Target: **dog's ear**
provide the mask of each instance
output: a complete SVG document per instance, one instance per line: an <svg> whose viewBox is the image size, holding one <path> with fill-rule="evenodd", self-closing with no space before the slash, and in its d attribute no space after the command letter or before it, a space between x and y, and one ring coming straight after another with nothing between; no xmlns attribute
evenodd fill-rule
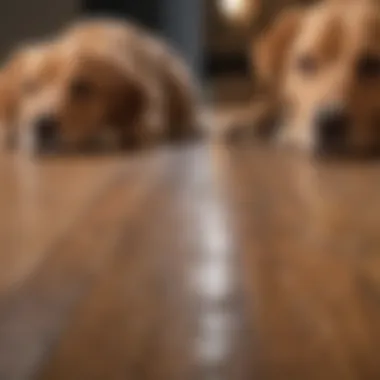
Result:
<svg viewBox="0 0 380 380"><path fill-rule="evenodd" d="M137 74L121 64L113 65L112 69L116 74L117 82L111 97L108 100L108 108L107 123L117 128L125 145L135 145L137 141L141 140L139 128L141 118L147 107L147 90L144 86L144 81L140 80Z"/></svg>
<svg viewBox="0 0 380 380"><path fill-rule="evenodd" d="M253 45L252 57L253 69L256 77L263 85L273 87L278 83L281 77L288 50L298 31L303 15L303 9L299 8L295 8L285 11L280 14L274 22Z"/></svg>
<svg viewBox="0 0 380 380"><path fill-rule="evenodd" d="M120 82L118 88L114 94L115 98L111 102L111 111L110 117L118 124L123 127L127 127L135 123L139 118L143 110L145 98L144 89L137 79L124 73L120 77Z"/></svg>

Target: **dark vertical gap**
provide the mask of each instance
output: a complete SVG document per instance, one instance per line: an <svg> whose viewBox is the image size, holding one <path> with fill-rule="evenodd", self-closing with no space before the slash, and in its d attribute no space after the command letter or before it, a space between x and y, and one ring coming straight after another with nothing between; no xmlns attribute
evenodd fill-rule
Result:
<svg viewBox="0 0 380 380"><path fill-rule="evenodd" d="M204 0L161 0L161 14L160 12L162 30L166 38L179 50L198 76L202 78L203 66L203 45L202 47L203 34L202 5Z"/></svg>

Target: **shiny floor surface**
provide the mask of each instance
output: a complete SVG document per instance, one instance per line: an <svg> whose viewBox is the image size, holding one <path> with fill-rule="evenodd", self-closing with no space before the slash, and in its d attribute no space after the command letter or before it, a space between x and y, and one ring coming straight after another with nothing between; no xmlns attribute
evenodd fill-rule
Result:
<svg viewBox="0 0 380 380"><path fill-rule="evenodd" d="M199 146L161 149L154 152L116 157L61 158L36 160L10 155L0 156L0 379L86 380L107 379L221 380L380 379L380 162L323 162L287 152L251 146Z"/></svg>

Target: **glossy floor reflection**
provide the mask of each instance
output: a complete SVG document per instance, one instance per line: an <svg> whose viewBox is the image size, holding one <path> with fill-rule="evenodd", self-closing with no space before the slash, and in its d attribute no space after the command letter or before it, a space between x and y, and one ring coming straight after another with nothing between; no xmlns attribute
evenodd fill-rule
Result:
<svg viewBox="0 0 380 380"><path fill-rule="evenodd" d="M0 228L0 379L195 379L379 379L380 371L377 352L380 347L380 162L323 162L286 152L251 146L229 147L217 145L169 149L123 157L42 160L33 162L14 156L0 156L1 206Z"/></svg>

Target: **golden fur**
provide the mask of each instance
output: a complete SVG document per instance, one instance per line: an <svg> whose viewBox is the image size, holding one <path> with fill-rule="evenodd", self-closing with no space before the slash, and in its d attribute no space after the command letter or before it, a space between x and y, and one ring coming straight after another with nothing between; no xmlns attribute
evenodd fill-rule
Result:
<svg viewBox="0 0 380 380"><path fill-rule="evenodd" d="M327 0L310 7L294 7L282 12L272 25L252 47L252 63L265 95L260 100L261 104L254 103L252 108L255 128L260 130L259 122L275 114L277 118L277 127L273 137L278 141L312 152L322 151L332 153L336 151L366 153L379 150L380 146L380 9L377 0ZM329 147L321 141L319 127L316 116L324 108L333 107L343 110L347 119L347 131Z"/></svg>
<svg viewBox="0 0 380 380"><path fill-rule="evenodd" d="M62 31L54 40L21 48L8 62L0 75L0 116L7 135L14 137L20 149L31 151L39 150L34 128L38 120L47 116L54 119L58 129L58 136L50 150L80 150L92 147L116 147L153 145L166 140L191 137L195 132L197 119L197 90L188 68L179 56L165 42L151 35L142 28L126 22L102 19L80 21Z"/></svg>

